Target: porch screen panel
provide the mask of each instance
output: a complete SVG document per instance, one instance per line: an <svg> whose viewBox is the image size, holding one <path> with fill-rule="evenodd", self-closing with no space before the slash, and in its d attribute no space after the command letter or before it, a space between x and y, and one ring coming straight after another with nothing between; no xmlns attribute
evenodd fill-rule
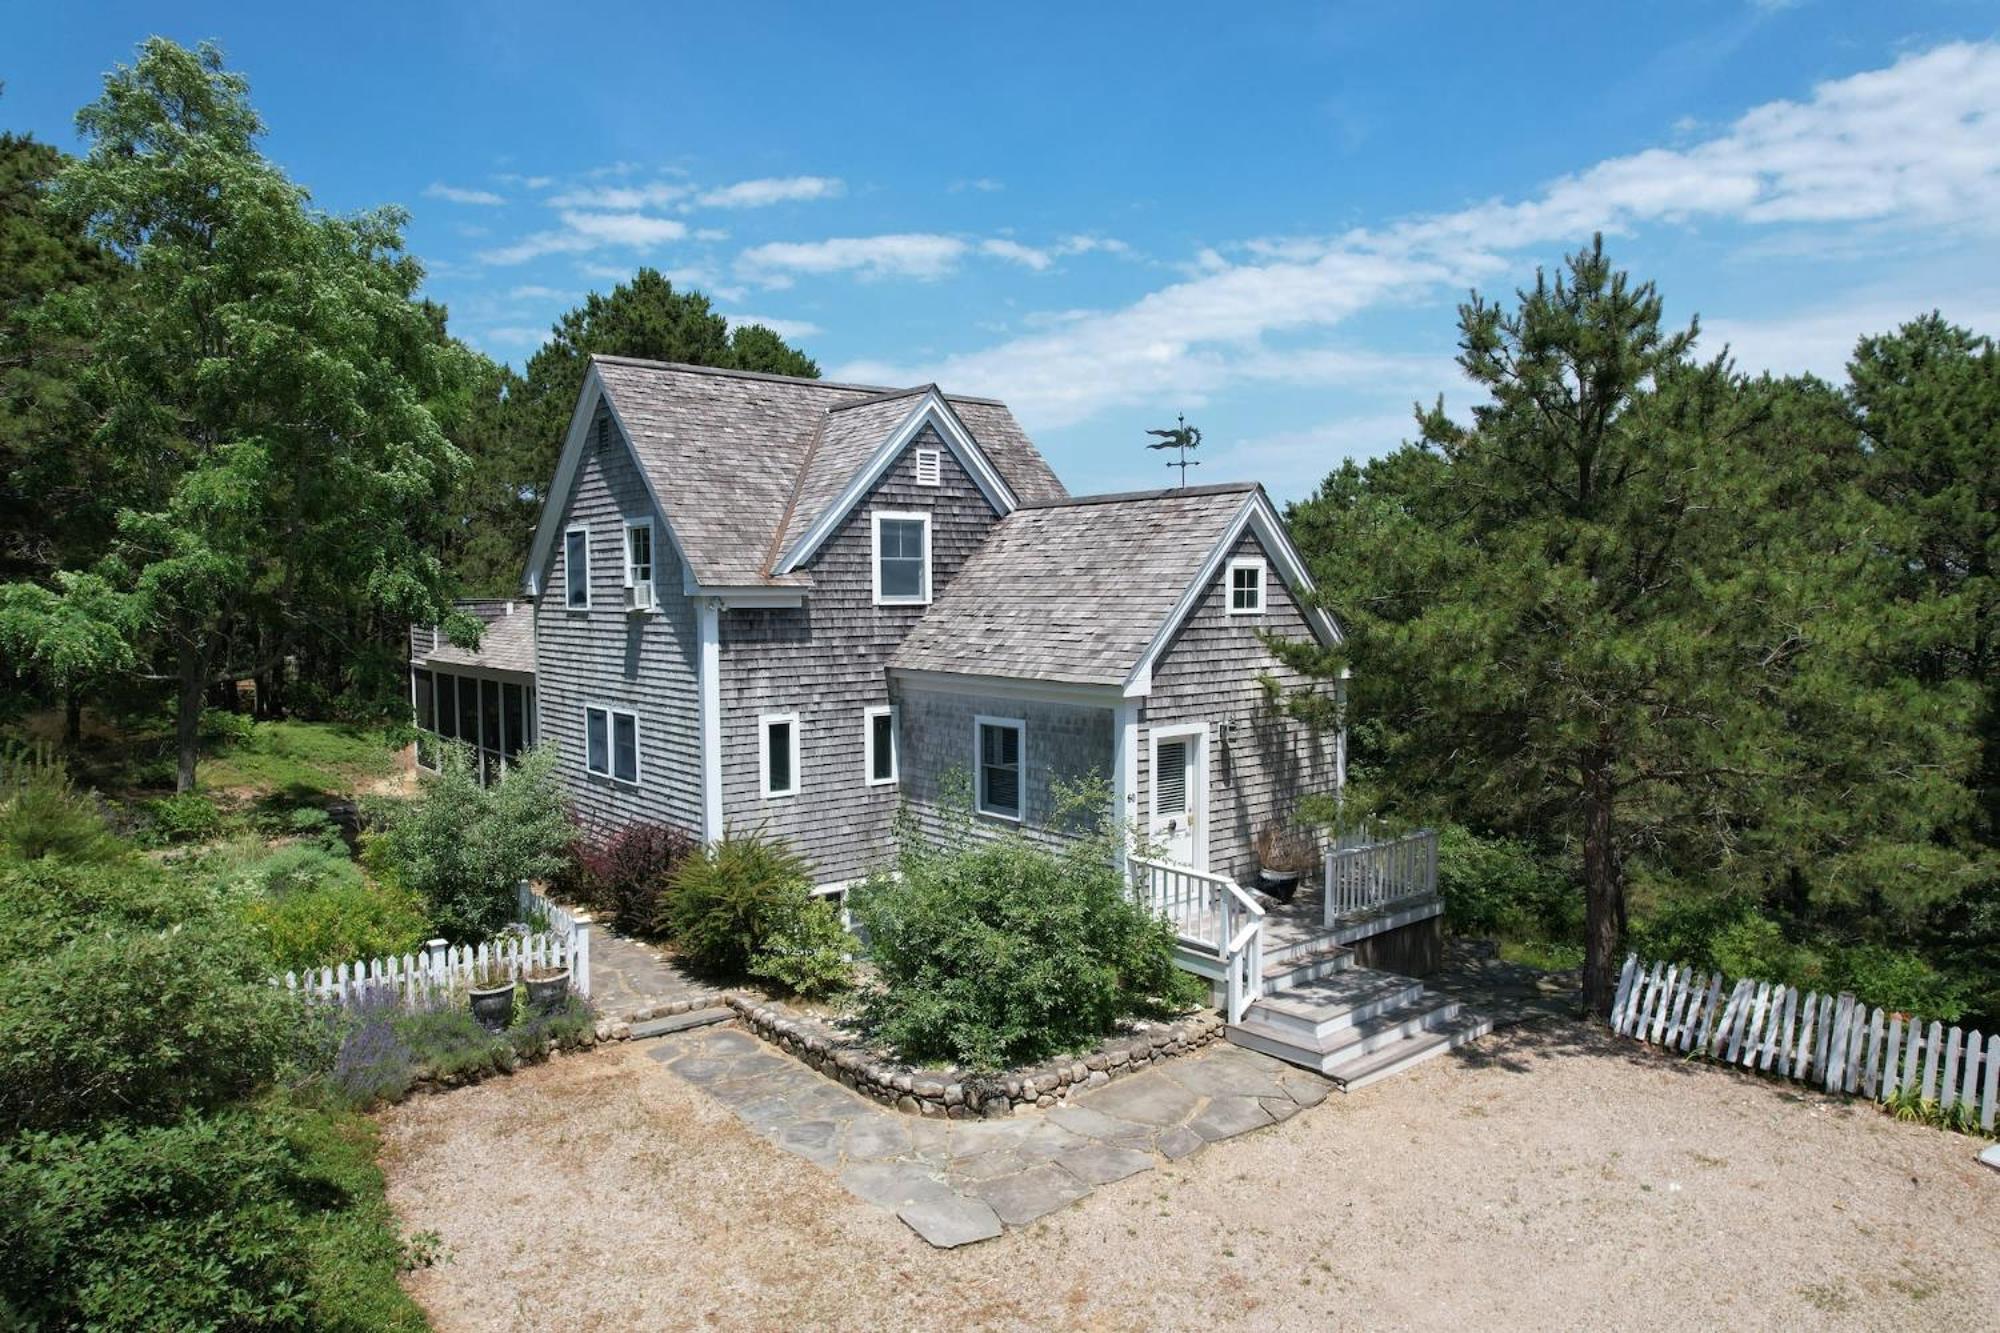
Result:
<svg viewBox="0 0 2000 1333"><path fill-rule="evenodd" d="M460 677L458 692L458 738L475 747L480 744L479 733L479 682L474 678Z"/></svg>
<svg viewBox="0 0 2000 1333"><path fill-rule="evenodd" d="M482 707L483 743L485 749L495 755L499 753L501 740L500 723L500 683L490 679L482 683Z"/></svg>
<svg viewBox="0 0 2000 1333"><path fill-rule="evenodd" d="M1179 815L1187 812L1187 742L1179 740L1161 743L1157 748L1154 790L1154 813L1161 815Z"/></svg>
<svg viewBox="0 0 2000 1333"><path fill-rule="evenodd" d="M414 673L414 686L416 725L420 730L434 731L436 724L434 702L434 681L431 671L417 668Z"/></svg>
<svg viewBox="0 0 2000 1333"><path fill-rule="evenodd" d="M509 682L504 687L505 742L503 753L510 758L516 756L531 741L526 738L526 712L523 688L520 684Z"/></svg>
<svg viewBox="0 0 2000 1333"><path fill-rule="evenodd" d="M435 679L437 697L436 706L436 731L439 736L448 739L456 737L455 717L456 678L448 673L438 672Z"/></svg>

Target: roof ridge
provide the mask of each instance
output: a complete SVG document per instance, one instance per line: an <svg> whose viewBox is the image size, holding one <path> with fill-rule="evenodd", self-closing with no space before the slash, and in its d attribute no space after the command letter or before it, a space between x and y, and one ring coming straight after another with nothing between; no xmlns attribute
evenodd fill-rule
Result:
<svg viewBox="0 0 2000 1333"><path fill-rule="evenodd" d="M847 392L859 392L874 395L895 394L912 391L883 386L724 367L719 367L592 352L589 360L649 369L662 369L722 377L790 384ZM940 395L948 400L1006 407L1006 403L1001 399L940 391Z"/></svg>
<svg viewBox="0 0 2000 1333"><path fill-rule="evenodd" d="M906 397L923 394L937 387L933 384L927 384L904 389L887 390L864 397L832 405L827 410L828 415L834 413L891 401Z"/></svg>
<svg viewBox="0 0 2000 1333"><path fill-rule="evenodd" d="M1245 481L1203 484L1196 486L1167 488L1145 491L1135 491L1066 496L1061 498L1022 503L1021 509L1046 509L1103 504L1137 502L1183 496L1199 496L1248 493L1262 490L1261 482Z"/></svg>

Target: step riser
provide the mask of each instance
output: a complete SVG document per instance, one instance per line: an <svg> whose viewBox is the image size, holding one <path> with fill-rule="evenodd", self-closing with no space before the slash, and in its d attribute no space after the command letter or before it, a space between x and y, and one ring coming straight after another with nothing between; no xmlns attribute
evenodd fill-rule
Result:
<svg viewBox="0 0 2000 1333"><path fill-rule="evenodd" d="M1288 961L1327 949L1333 942L1328 935L1316 935L1286 943L1277 943L1272 940L1267 929L1264 952L1265 962Z"/></svg>
<svg viewBox="0 0 2000 1333"><path fill-rule="evenodd" d="M1232 1042L1336 1078L1340 1067L1357 1063L1378 1051L1451 1025L1460 1018L1461 1006L1454 1002L1416 1014L1405 1020L1362 1035L1351 1030L1334 1034L1337 1044L1321 1043L1317 1046L1294 1040L1285 1034L1233 1025L1226 1033Z"/></svg>
<svg viewBox="0 0 2000 1333"><path fill-rule="evenodd" d="M1459 1018L1462 1006L1452 1003L1417 1015L1378 1032L1371 1033L1324 1056L1321 1065L1322 1072L1331 1073L1345 1065L1351 1064L1390 1046L1447 1027Z"/></svg>
<svg viewBox="0 0 2000 1333"><path fill-rule="evenodd" d="M1329 1075L1342 1092L1354 1092L1489 1034L1492 1030L1492 1022L1485 1020L1463 1026L1446 1040L1429 1040L1436 1034L1427 1034L1422 1038L1410 1039L1413 1050L1407 1058L1388 1062L1357 1076L1343 1079L1337 1070Z"/></svg>
<svg viewBox="0 0 2000 1333"><path fill-rule="evenodd" d="M1262 993L1268 996L1291 987L1337 974L1352 966L1352 953L1343 951L1326 958L1300 963L1281 972L1267 975L1263 982Z"/></svg>
<svg viewBox="0 0 2000 1333"><path fill-rule="evenodd" d="M1388 994L1315 1019L1302 1018L1265 1007L1253 1008L1256 1017L1274 1029L1297 1034L1308 1042L1357 1024L1386 1015L1418 1003L1424 995L1422 984L1413 982L1408 986Z"/></svg>

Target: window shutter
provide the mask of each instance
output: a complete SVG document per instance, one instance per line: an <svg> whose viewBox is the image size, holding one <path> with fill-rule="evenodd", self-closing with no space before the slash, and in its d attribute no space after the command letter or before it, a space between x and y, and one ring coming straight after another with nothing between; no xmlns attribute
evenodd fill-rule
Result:
<svg viewBox="0 0 2000 1333"><path fill-rule="evenodd" d="M1161 815L1178 815L1187 812L1187 749L1185 741L1177 740L1160 744L1156 751L1156 772L1154 776L1154 812Z"/></svg>

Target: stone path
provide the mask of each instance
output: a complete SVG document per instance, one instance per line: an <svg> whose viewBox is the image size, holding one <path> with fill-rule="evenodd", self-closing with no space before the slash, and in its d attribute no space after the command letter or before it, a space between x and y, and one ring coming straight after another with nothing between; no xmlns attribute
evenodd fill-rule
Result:
<svg viewBox="0 0 2000 1333"><path fill-rule="evenodd" d="M1333 1085L1323 1078L1248 1050L1222 1044L1072 1096L1068 1104L1005 1119L953 1121L909 1116L873 1103L731 1025L663 1037L647 1054L729 1107L747 1126L784 1149L837 1174L851 1193L895 1213L932 1245L946 1248L988 1239L1081 1199L1099 1187L1197 1152L1206 1145L1275 1123L1326 1099Z"/></svg>
<svg viewBox="0 0 2000 1333"><path fill-rule="evenodd" d="M591 953L591 998L599 1013L610 1019L624 1018L636 1010L711 992L712 988L687 975L668 951L617 934L606 924L599 920L592 924Z"/></svg>

